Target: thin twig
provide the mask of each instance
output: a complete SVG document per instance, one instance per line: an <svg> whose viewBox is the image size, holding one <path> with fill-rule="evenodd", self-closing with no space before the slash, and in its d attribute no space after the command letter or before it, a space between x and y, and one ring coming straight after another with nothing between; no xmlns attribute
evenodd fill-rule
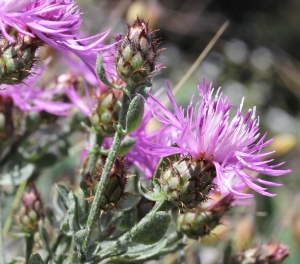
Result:
<svg viewBox="0 0 300 264"><path fill-rule="evenodd" d="M197 68L198 66L206 56L212 48L228 26L230 22L227 20L220 28L203 51L202 52L197 59L183 77L173 90L173 94L175 95L181 88L183 85ZM168 105L169 101L167 98L163 103L164 105Z"/></svg>

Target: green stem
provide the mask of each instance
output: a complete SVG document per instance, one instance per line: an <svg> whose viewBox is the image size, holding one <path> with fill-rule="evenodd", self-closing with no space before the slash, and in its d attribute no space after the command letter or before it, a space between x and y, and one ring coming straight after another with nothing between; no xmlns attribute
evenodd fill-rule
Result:
<svg viewBox="0 0 300 264"><path fill-rule="evenodd" d="M96 191L88 218L86 225L87 234L83 242L82 247L82 252L86 252L94 223L99 216L100 208L100 203L105 189L107 185L109 174L111 170L113 164L117 156L118 151L124 134L120 131L126 129L126 117L130 101L130 98L124 94L123 97L122 106L120 112L119 120L113 142L111 146L110 151L106 160L104 168L98 185Z"/></svg>
<svg viewBox="0 0 300 264"><path fill-rule="evenodd" d="M155 214L156 213L160 211L166 211L170 210L173 206L173 204L167 200L164 200L157 202L150 212L136 225L130 230L123 235L117 240L108 248L107 248L100 252L97 256L98 257L102 260L111 256L112 253L116 253L119 247L120 247L131 241L132 234L136 233L138 229L140 229L144 227L144 223L148 222Z"/></svg>
<svg viewBox="0 0 300 264"><path fill-rule="evenodd" d="M31 255L34 243L34 239L33 234L30 234L30 236L26 237L26 241L25 254L25 261L26 259L25 263L28 264L29 262L30 255Z"/></svg>
<svg viewBox="0 0 300 264"><path fill-rule="evenodd" d="M87 168L82 170L81 175L81 180L83 180L84 174L88 172L93 173L97 160L99 153L98 151L101 146L104 139L103 137L96 133L92 133L91 131L89 139L89 143L90 147L89 146L88 161ZM88 214L89 208L89 204L87 200L85 200L84 205L84 210L86 214ZM89 195L90 194L86 191L84 191L84 196L86 199Z"/></svg>
<svg viewBox="0 0 300 264"><path fill-rule="evenodd" d="M95 165L97 161L98 155L98 150L101 146L104 139L103 137L96 133L90 133L90 137L89 142L90 148L88 156L89 157L88 161L87 170L85 171L89 171L91 173L94 171Z"/></svg>

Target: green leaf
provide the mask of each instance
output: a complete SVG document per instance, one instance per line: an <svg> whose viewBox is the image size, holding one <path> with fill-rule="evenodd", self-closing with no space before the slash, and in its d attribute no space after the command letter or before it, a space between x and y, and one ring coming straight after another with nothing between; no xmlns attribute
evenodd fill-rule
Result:
<svg viewBox="0 0 300 264"><path fill-rule="evenodd" d="M226 246L224 252L223 261L222 263L226 264L230 264L231 255L232 253L232 249L231 242L229 241Z"/></svg>
<svg viewBox="0 0 300 264"><path fill-rule="evenodd" d="M84 230L80 230L75 233L74 237L74 241L76 246L79 251L81 251L82 247L82 244L87 234L87 230L83 229Z"/></svg>
<svg viewBox="0 0 300 264"><path fill-rule="evenodd" d="M130 210L132 208L137 205L141 198L140 194L138 193L129 193L125 198L120 200L117 204L117 206L116 208L111 210L113 212L117 212Z"/></svg>
<svg viewBox="0 0 300 264"><path fill-rule="evenodd" d="M21 169L20 170L16 169L10 172L3 175L2 176L0 182L0 186L4 186L19 185L23 182L29 179L33 172L35 168L35 166L34 165L29 163Z"/></svg>
<svg viewBox="0 0 300 264"><path fill-rule="evenodd" d="M52 226L56 228L59 228L59 224L56 219L55 215L52 209L48 207L47 206L45 214L49 221Z"/></svg>
<svg viewBox="0 0 300 264"><path fill-rule="evenodd" d="M120 88L113 85L113 84L108 81L105 71L101 54L99 52L97 57L96 64L96 72L98 77L103 83L109 87L118 89Z"/></svg>
<svg viewBox="0 0 300 264"><path fill-rule="evenodd" d="M128 136L124 138L121 143L118 151L118 156L120 156L124 155L131 150L134 146L136 142L137 141L133 138Z"/></svg>
<svg viewBox="0 0 300 264"><path fill-rule="evenodd" d="M143 95L137 94L132 100L129 105L129 106L126 118L126 133L128 134L132 132L137 129L140 125L143 117L144 111L144 100L142 96Z"/></svg>
<svg viewBox="0 0 300 264"><path fill-rule="evenodd" d="M16 257L14 258L10 261L6 264L14 264L25 263L25 258L23 257Z"/></svg>
<svg viewBox="0 0 300 264"><path fill-rule="evenodd" d="M139 91L139 95L140 94L146 99L150 96L148 95L152 88L152 86L142 86Z"/></svg>
<svg viewBox="0 0 300 264"><path fill-rule="evenodd" d="M161 192L155 192L154 190L152 191L147 189L142 186L141 182L139 182L139 189L142 195L149 200L153 201L157 201L166 200L167 198L165 194Z"/></svg>
<svg viewBox="0 0 300 264"><path fill-rule="evenodd" d="M68 210L68 198L69 200L68 196L70 192L68 188L63 185L59 184L56 185L56 186L59 196L60 197L63 204L66 210L67 208Z"/></svg>
<svg viewBox="0 0 300 264"><path fill-rule="evenodd" d="M131 233L131 240L133 243L144 244L153 244L159 241L165 234L168 228L171 219L170 215L166 212L160 211L158 212L157 212L152 216L148 219L144 218L143 224L138 228L132 230Z"/></svg>
<svg viewBox="0 0 300 264"><path fill-rule="evenodd" d="M73 234L75 234L79 229L80 231L80 224L79 217L78 202L77 198L71 191L68 196L68 207L69 223L70 229Z"/></svg>
<svg viewBox="0 0 300 264"><path fill-rule="evenodd" d="M52 255L50 244L50 242L48 234L46 230L43 226L43 222L41 221L39 221L39 231L40 237L43 243L44 248L47 250L50 255Z"/></svg>
<svg viewBox="0 0 300 264"><path fill-rule="evenodd" d="M129 210L124 212L122 215L123 216L122 219L121 223L118 225L118 229L122 231L126 231L133 227L136 221L137 213L136 208L133 208Z"/></svg>
<svg viewBox="0 0 300 264"><path fill-rule="evenodd" d="M65 234L68 236L72 236L73 234L71 230L69 225L69 221L64 221L66 222L61 223L60 230Z"/></svg>
<svg viewBox="0 0 300 264"><path fill-rule="evenodd" d="M151 245L131 245L127 246L125 252L123 248L123 254L122 252L119 256L110 258L110 261L122 261L131 263L134 261L143 261L152 259L156 259L160 256L167 255L165 254L171 253L185 246L185 244L181 243L182 237L183 237L181 233L175 232L167 238L161 240L155 244ZM122 250L121 248L117 250ZM100 254L101 256L101 251Z"/></svg>
<svg viewBox="0 0 300 264"><path fill-rule="evenodd" d="M38 253L35 253L31 254L31 255L29 259L29 264L44 264L44 262L41 257Z"/></svg>

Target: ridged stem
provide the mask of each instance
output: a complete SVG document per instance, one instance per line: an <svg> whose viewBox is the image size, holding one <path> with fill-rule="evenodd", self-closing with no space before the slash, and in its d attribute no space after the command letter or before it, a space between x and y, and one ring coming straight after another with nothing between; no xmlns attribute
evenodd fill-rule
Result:
<svg viewBox="0 0 300 264"><path fill-rule="evenodd" d="M94 223L99 216L100 208L100 203L105 189L107 185L109 174L111 170L113 164L117 156L118 151L123 137L124 136L121 130L126 130L126 117L130 101L130 99L124 92L120 114L118 124L117 126L118 128L116 132L107 158L105 164L99 183L97 187L96 191L91 208L86 225L87 234L82 245L82 251L85 252L87 251L89 241Z"/></svg>

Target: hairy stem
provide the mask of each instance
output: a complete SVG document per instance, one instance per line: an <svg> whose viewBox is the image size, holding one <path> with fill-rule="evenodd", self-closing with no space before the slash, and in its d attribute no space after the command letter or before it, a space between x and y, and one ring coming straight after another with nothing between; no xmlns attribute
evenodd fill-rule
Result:
<svg viewBox="0 0 300 264"><path fill-rule="evenodd" d="M104 138L96 133L92 133L91 131L89 139L89 146L88 161L87 168L82 170L81 175L81 180L83 180L84 174L88 172L93 173L98 156L98 150L101 146L104 139ZM89 204L87 200L85 200L84 205L84 210L86 214L88 214L89 206ZM86 198L90 195L85 190L84 193L85 198Z"/></svg>
<svg viewBox="0 0 300 264"><path fill-rule="evenodd" d="M95 195L91 208L88 218L86 226L87 234L82 245L82 252L86 252L91 234L94 223L99 216L100 207L99 209L100 204L103 194L103 192L107 185L109 174L111 170L113 164L117 156L121 141L123 137L123 134L121 130L126 130L126 117L130 101L130 98L124 93L123 97L122 106L120 112L119 121L117 126L118 128L115 134L114 139L103 170Z"/></svg>

